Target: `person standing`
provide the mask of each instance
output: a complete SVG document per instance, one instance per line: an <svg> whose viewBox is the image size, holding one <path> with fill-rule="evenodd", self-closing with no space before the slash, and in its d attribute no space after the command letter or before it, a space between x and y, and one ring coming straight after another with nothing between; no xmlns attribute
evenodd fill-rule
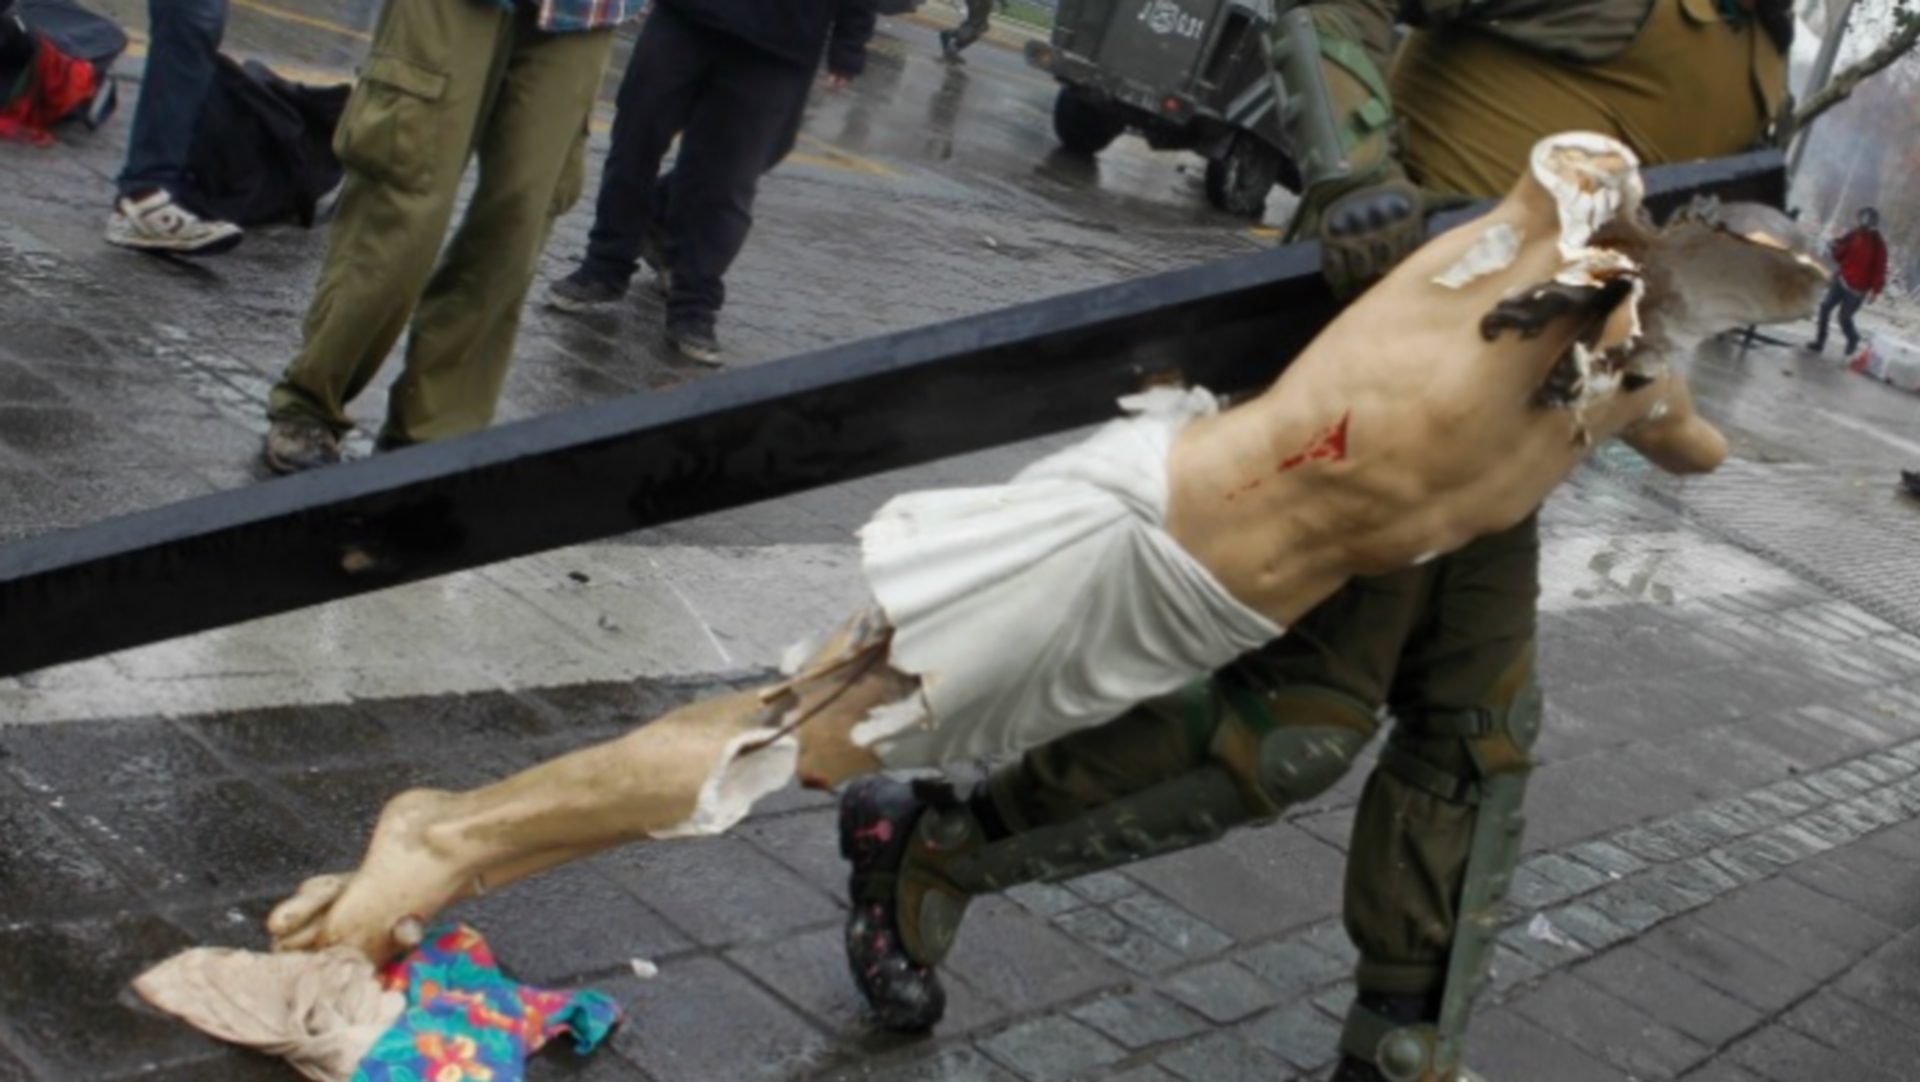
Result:
<svg viewBox="0 0 1920 1082"><path fill-rule="evenodd" d="M944 59L953 64L965 63L961 53L985 35L989 27L993 0L966 0L966 15L962 23L956 27L941 31L939 37Z"/></svg>
<svg viewBox="0 0 1920 1082"><path fill-rule="evenodd" d="M619 91L618 109L586 253L575 271L550 286L545 301L558 310L583 313L624 298L643 255L666 263L667 303L666 342L680 354L703 363L718 362L717 316L725 300L724 276L748 238L759 177L793 145L803 114L803 106L824 51L829 88L841 89L865 70L866 46L875 26L875 0L657 0L638 38ZM662 196L670 193L664 217L665 251L656 255L648 237ZM681 148L668 183L660 182L660 164L676 134Z"/></svg>
<svg viewBox="0 0 1920 1082"><path fill-rule="evenodd" d="M1346 873L1345 924L1360 957L1333 1082L1458 1078L1472 1005L1486 980L1507 885L1520 854L1524 794L1545 712L1534 660L1540 553L1537 516L1518 525L1406 570L1352 581L1269 644L1184 690L1029 752L968 791L938 781L865 778L847 787L840 802L840 847L850 866L846 950L851 975L883 1026L916 1031L938 1023L946 1004L937 969L953 947L971 899L1036 879L1058 880L1213 841L1233 827L1268 820L1334 786L1394 719L1355 812ZM1287 134L1309 182L1292 235L1321 241L1326 276L1339 294L1358 292L1423 240L1425 192L1496 195L1523 171L1536 140L1563 130L1593 130L1625 140L1646 164L1734 154L1759 142L1783 105L1792 8L1783 0L1760 0L1751 13L1675 0L1589 0L1565 5L1341 0L1283 10L1268 45L1282 99L1301 102ZM1396 19L1416 26L1388 67Z"/></svg>
<svg viewBox="0 0 1920 1082"><path fill-rule="evenodd" d="M576 202L582 190L589 115L613 44L613 28L637 17L641 0L388 0L378 22L370 57L347 105L334 144L347 174L320 279L306 318L302 348L270 395L264 461L275 472L290 473L340 461L339 438L352 427L344 408L371 382L403 331L410 331L403 373L391 393L379 446L389 448L475 431L490 423L511 358L525 297L554 220ZM442 247L468 160L479 158L479 179L464 216L442 256Z"/></svg>
<svg viewBox="0 0 1920 1082"><path fill-rule="evenodd" d="M105 233L107 243L128 249L184 255L206 255L229 251L243 240L243 230L233 223L205 218L194 212L187 164L199 115L214 83L217 57L228 14L228 0L149 0L149 47L141 91L131 128L127 155L117 183L118 193Z"/></svg>
<svg viewBox="0 0 1920 1082"><path fill-rule="evenodd" d="M1858 213L1856 227L1831 245L1830 253L1838 266L1820 310L1817 337L1806 346L1815 353L1824 351L1832 315L1837 309L1841 328L1846 338L1846 354L1852 357L1860 347L1860 336L1853 319L1864 304L1878 297L1885 288L1888 268L1888 248L1877 228L1880 216L1874 207L1864 207Z"/></svg>

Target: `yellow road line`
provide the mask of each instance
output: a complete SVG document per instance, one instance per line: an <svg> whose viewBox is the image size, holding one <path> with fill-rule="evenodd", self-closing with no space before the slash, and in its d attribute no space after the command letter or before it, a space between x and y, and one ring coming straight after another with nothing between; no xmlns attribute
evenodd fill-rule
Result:
<svg viewBox="0 0 1920 1082"><path fill-rule="evenodd" d="M231 4L283 21L323 30L360 41L372 41L371 33L265 3L260 0L231 0Z"/></svg>

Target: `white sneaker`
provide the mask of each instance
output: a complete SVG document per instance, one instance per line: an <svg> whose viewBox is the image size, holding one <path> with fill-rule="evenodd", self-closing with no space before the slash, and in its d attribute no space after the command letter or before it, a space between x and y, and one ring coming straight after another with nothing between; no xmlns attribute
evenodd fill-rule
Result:
<svg viewBox="0 0 1920 1082"><path fill-rule="evenodd" d="M137 250L187 255L220 253L231 250L243 240L242 228L229 222L205 220L175 202L169 193L162 189L139 199L122 197L117 200L106 231L107 243Z"/></svg>

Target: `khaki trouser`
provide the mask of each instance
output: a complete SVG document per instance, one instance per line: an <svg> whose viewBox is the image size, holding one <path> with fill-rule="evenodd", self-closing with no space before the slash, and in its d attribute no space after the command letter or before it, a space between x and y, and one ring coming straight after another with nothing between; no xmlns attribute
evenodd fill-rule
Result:
<svg viewBox="0 0 1920 1082"><path fill-rule="evenodd" d="M1488 757L1474 742L1424 733L1418 719L1435 711L1505 710L1532 678L1538 571L1538 525L1531 519L1510 531L1481 539L1428 565L1350 583L1277 641L1214 676L1212 694L1181 694L1143 707L1109 724L1039 748L993 778L989 787L1001 817L1015 832L1073 820L1087 810L1222 759L1221 749L1247 749L1247 740L1219 740L1222 727L1334 724L1370 730L1365 708L1387 705L1400 717L1384 754L1412 767L1372 774L1354 820L1346 883L1345 922L1362 958L1356 981L1364 992L1413 995L1434 992L1443 980L1475 815L1472 803L1442 795L1448 777L1468 788ZM1407 166L1415 179L1430 186L1478 195L1499 195L1517 177L1537 139L1569 127L1603 131L1624 139L1650 163L1715 156L1754 146L1785 83L1777 51L1761 31L1698 18L1695 0L1658 0L1644 32L1627 50L1609 61L1585 65L1550 61L1500 39L1468 31L1417 32L1410 38L1393 73L1393 97L1407 124ZM1235 711L1237 699L1305 686L1330 689L1357 701L1343 721L1328 715L1250 719ZM1244 776L1252 765L1228 763Z"/></svg>
<svg viewBox="0 0 1920 1082"><path fill-rule="evenodd" d="M334 140L348 174L317 290L306 318L303 347L271 394L268 413L275 419L312 419L342 433L352 426L344 409L372 380L404 329L411 329L403 372L392 391L382 441L398 444L448 437L486 427L493 415L511 357L523 303L553 221L582 194L587 123L613 42L611 30L548 35L538 29L525 6L510 11L486 0L389 0L381 15L372 49ZM477 155L480 176L463 221L440 255L467 162Z"/></svg>

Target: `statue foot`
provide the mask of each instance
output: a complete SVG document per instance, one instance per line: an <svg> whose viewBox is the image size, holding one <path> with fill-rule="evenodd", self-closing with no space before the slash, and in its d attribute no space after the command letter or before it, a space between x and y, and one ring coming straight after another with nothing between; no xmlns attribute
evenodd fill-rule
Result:
<svg viewBox="0 0 1920 1082"><path fill-rule="evenodd" d="M453 794L429 790L413 790L396 795L384 808L360 869L350 874L323 875L308 880L270 913L266 924L276 951L319 950L342 944L360 949L377 965L418 944L426 924L444 908L469 893L475 874L430 837L430 828L441 821Z"/></svg>

